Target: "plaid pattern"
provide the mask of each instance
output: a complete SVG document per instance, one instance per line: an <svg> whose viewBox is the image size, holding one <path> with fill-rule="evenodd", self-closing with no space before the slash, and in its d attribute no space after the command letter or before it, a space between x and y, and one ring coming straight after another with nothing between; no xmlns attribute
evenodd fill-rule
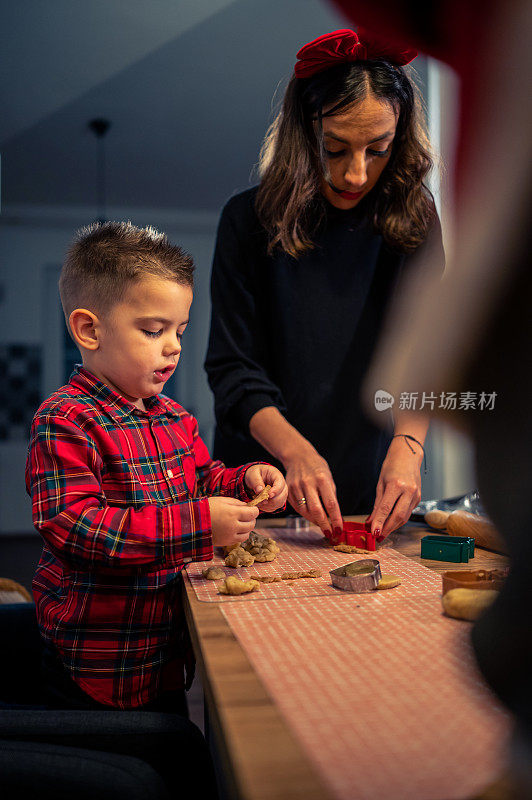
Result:
<svg viewBox="0 0 532 800"><path fill-rule="evenodd" d="M34 578L33 589L42 636L54 645L74 680L95 700L125 709L145 704L165 690L183 687L183 666L186 655L186 629L180 595L180 572L187 561L208 561L214 556L207 495L225 495L247 500L251 497L243 480L248 465L231 469L212 459L198 434L197 421L177 403L162 395L144 401L148 411L142 412L81 367L74 370L69 382L41 405L33 420L26 469L26 483L32 502L34 524L44 538L43 552Z"/></svg>

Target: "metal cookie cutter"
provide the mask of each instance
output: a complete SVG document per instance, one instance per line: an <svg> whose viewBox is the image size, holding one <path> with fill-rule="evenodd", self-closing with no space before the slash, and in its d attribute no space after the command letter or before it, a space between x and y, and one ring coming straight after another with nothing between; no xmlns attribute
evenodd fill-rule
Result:
<svg viewBox="0 0 532 800"><path fill-rule="evenodd" d="M382 576L381 573L380 562L376 559L364 559L336 568L329 573L331 577L332 585L341 590L359 593L365 593L370 592L376 589Z"/></svg>

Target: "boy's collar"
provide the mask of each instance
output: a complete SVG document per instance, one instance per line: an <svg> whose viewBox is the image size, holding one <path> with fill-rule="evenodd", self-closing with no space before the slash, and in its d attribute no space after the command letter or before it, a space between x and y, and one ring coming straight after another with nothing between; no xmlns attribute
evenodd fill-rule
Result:
<svg viewBox="0 0 532 800"><path fill-rule="evenodd" d="M141 416L154 416L164 414L175 416L179 416L177 412L163 402L159 396L155 395L145 399L146 412L140 409L93 375L89 370L80 364L76 364L68 383L88 393L105 406L107 411L113 416L122 418L134 414Z"/></svg>

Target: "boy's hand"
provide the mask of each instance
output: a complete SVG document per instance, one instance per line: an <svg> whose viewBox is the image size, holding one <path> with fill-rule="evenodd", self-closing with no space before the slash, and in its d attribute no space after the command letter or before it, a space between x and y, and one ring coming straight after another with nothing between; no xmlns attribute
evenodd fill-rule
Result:
<svg viewBox="0 0 532 800"><path fill-rule="evenodd" d="M213 543L217 546L226 546L244 542L255 527L255 522L259 513L258 507L249 507L243 502L235 498L219 497L208 497L210 512Z"/></svg>
<svg viewBox="0 0 532 800"><path fill-rule="evenodd" d="M286 503L288 493L288 489L284 478L281 472L276 468L268 464L260 464L249 467L245 474L245 482L247 487L256 494L262 491L267 484L272 486L268 499L260 503L258 507L261 511L272 512L281 507Z"/></svg>

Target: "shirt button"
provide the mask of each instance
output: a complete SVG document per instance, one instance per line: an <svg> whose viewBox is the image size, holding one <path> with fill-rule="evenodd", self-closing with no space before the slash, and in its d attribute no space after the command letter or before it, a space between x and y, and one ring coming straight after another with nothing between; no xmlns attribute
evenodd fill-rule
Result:
<svg viewBox="0 0 532 800"><path fill-rule="evenodd" d="M167 470L167 473L168 477L172 478L174 477L173 472L172 470Z"/></svg>

